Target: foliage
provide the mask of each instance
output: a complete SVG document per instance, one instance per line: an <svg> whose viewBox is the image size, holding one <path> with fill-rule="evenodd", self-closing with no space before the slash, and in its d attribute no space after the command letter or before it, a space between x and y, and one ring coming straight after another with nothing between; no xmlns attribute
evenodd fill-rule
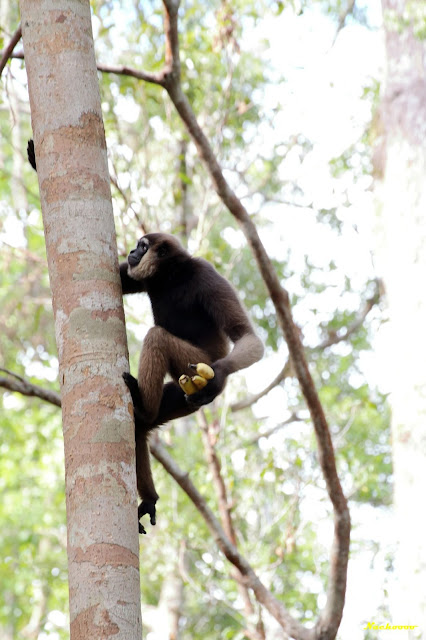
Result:
<svg viewBox="0 0 426 640"><path fill-rule="evenodd" d="M12 638L24 637L24 632L40 624L59 633L58 638L67 638L67 629L57 625L58 618L53 612L66 612L68 594L66 560L66 542L65 509L63 478L63 448L58 411L37 400L30 401L5 395L0 420L1 443L0 468L0 480L2 499L0 506L0 520L2 524L0 575L2 586L2 603L0 607L0 627L5 630L1 637ZM63 626L67 618L59 616Z"/></svg>
<svg viewBox="0 0 426 640"><path fill-rule="evenodd" d="M346 331L372 292L375 273L367 273L362 282L342 273L333 254L318 261L301 242L293 246L286 240L276 247L280 232L270 204L295 205L285 220L284 236L298 217L300 203L312 202L311 194L286 173L290 155L303 165L315 147L303 133L264 143L264 130L272 129L280 105L265 104L265 90L282 78L267 67L260 52L251 48L249 33L268 15L278 16L288 6L280 2L204 2L193 0L182 7L181 43L184 89L232 184L248 204L264 237L276 239L270 246L278 276L290 290L295 315L308 349L313 372L336 445L339 468L351 500L379 505L390 502L390 455L388 437L388 413L385 396L368 383L361 360L381 319L378 306L349 339L324 349L316 349L323 339ZM99 74L120 254L126 255L142 228L178 233L191 250L209 260L237 287L266 345L268 358L283 366L288 355L266 288L237 227L212 190L206 172L180 121L160 88L121 75ZM304 622L318 614L327 570L329 537L321 537L311 512L313 502L326 522L329 508L318 469L315 446L301 393L291 377L269 396L271 411L265 418L258 406L233 415L222 401L207 411L208 419L220 421L217 448L241 548L272 590ZM2 393L0 479L3 498L0 508L2 528L0 575L4 596L0 611L0 636L18 638L31 624L51 638L67 637L56 613L67 611L65 517L62 446L59 411L38 401ZM2 177L0 184L0 267L3 275L0 296L0 365L42 386L54 388L57 367L52 312L35 174L23 159L27 139L31 136L27 103L21 87L23 62L13 61L10 83L19 107L12 118L7 108L0 110ZM236 585L194 507L162 469L154 465L160 498L158 526L141 539L143 601L156 607L165 576L179 568L185 587L183 638L244 638L246 619ZM164 43L160 3L130 2L92 1L98 61L136 66L152 71L162 68ZM215 513L217 504L202 448L196 417L163 428L163 436L181 467L185 468ZM341 211L349 197L346 192L333 208L327 201L312 210L308 230L324 227L336 243L352 223ZM330 180L350 173L360 179L370 168L368 139L364 138L331 162ZM132 330L141 317L149 324L148 307L126 302L132 370L136 368L141 329ZM258 435L282 422L290 411L300 418L263 438ZM247 393L242 376L229 386L228 398ZM257 377L257 392L274 377L267 363ZM326 6L334 18L344 7L340 1ZM1 92L4 106L9 106L8 91ZM367 90L365 100L375 100Z"/></svg>

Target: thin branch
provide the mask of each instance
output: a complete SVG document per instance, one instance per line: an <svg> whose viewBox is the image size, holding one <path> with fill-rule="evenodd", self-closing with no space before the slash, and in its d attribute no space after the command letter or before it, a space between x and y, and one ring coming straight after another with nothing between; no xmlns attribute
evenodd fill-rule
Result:
<svg viewBox="0 0 426 640"><path fill-rule="evenodd" d="M165 69L157 73L152 73L130 67L126 65L109 65L97 62L97 70L103 73L108 73L118 75L123 75L136 78L136 79L140 80L161 86L164 86L164 78L167 72ZM6 63L8 58L17 59L25 59L24 53L22 50L15 53L9 53L6 59ZM2 60L6 56L7 50L6 48L2 53Z"/></svg>
<svg viewBox="0 0 426 640"><path fill-rule="evenodd" d="M284 427L295 422L300 422L304 420L293 411L289 418L268 430L267 431L258 433L255 437L249 440L244 446L249 446L258 443L261 438L267 438L269 437Z"/></svg>
<svg viewBox="0 0 426 640"><path fill-rule="evenodd" d="M216 451L216 446L218 431L218 425L217 421L208 423L204 409L199 413L202 437L208 465L210 470L217 499L221 523L228 540L237 548L237 538L231 514L231 507L229 503L226 486L221 471L221 464ZM247 619L253 618L254 610L247 587L244 583L240 572L235 568L231 571L231 575L237 584L238 590L243 601ZM250 627L250 637L259 640L264 640L264 634L260 634L255 628Z"/></svg>
<svg viewBox="0 0 426 640"><path fill-rule="evenodd" d="M363 307L358 313L353 323L347 327L344 332L340 334L328 332L328 337L315 346L306 348L308 353L320 351L344 341L348 340L352 334L356 333L363 324L370 311L379 303L381 298L380 289L380 281L377 279L377 289L373 296L366 301ZM267 394L287 378L293 376L294 372L291 366L291 360L288 360L283 368L272 382L260 392L256 394L248 396L242 400L232 404L229 408L234 412L250 407Z"/></svg>
<svg viewBox="0 0 426 640"><path fill-rule="evenodd" d="M340 13L337 27L336 32L334 36L332 44L330 48L333 48L342 29L345 27L347 18L351 15L353 15L355 4L355 0L349 0L346 8Z"/></svg>
<svg viewBox="0 0 426 640"><path fill-rule="evenodd" d="M19 59L24 60L25 58L23 50L19 50L21 51L14 52L9 55L9 59ZM2 51L4 52L0 52L1 53L1 57L2 59L5 54L5 50Z"/></svg>
<svg viewBox="0 0 426 640"><path fill-rule="evenodd" d="M174 79L179 79L181 67L180 66L179 45L178 30L178 11L180 4L180 0L164 0L165 11L164 16L165 46L165 64L164 71L165 75L172 75Z"/></svg>
<svg viewBox="0 0 426 640"><path fill-rule="evenodd" d="M26 261L32 260L31 261L37 264L42 264L44 268L46 264L46 259L39 256L33 252L23 247L16 247L11 244L3 239L2 240L2 244L7 247L13 252L18 254L20 256L24 256ZM14 375L16 374L11 374Z"/></svg>
<svg viewBox="0 0 426 640"><path fill-rule="evenodd" d="M21 25L19 25L12 37L9 43L3 51L0 60L0 77L8 61L12 56L13 51L17 43L18 43L22 36Z"/></svg>
<svg viewBox="0 0 426 640"><path fill-rule="evenodd" d="M329 336L316 346L309 349L309 351L320 351L339 343L348 340L350 336L356 332L363 324L367 316L376 304L377 305L380 301L381 296L380 293L380 281L376 280L377 289L373 296L366 300L363 308L358 312L357 316L352 324L348 326L342 334L333 333L329 332Z"/></svg>
<svg viewBox="0 0 426 640"><path fill-rule="evenodd" d="M128 76L154 84L164 86L164 71L157 73L152 73L146 72L129 67L125 65L108 65L100 63L97 63L97 69L102 72L107 73L112 73L118 75L124 75Z"/></svg>
<svg viewBox="0 0 426 640"><path fill-rule="evenodd" d="M221 465L215 448L217 440L218 432L219 427L217 423L208 423L204 410L199 413L202 437L208 465L212 476L218 503L220 518L225 532L229 540L235 545L237 544L237 539L230 512L230 506L228 500L226 486L221 473Z"/></svg>
<svg viewBox="0 0 426 640"><path fill-rule="evenodd" d="M4 368L0 368L0 371L7 374L7 377L0 376L0 386L10 391L19 393L26 396L37 397L59 407L61 406L61 402L59 393L45 389L37 385L30 383L20 376Z"/></svg>
<svg viewBox="0 0 426 640"><path fill-rule="evenodd" d="M134 216L134 217L138 224L141 231L144 235L149 232L145 224L127 197L125 193L119 184L116 174L114 165L114 175L110 174L110 182L116 189L121 196L127 209L131 210ZM114 164L111 162L112 166Z"/></svg>
<svg viewBox="0 0 426 640"><path fill-rule="evenodd" d="M232 404L230 408L232 412L236 412L243 409L251 406L264 396L268 394L271 390L277 386L287 378L291 375L291 367L290 360L287 360L283 368L271 383L265 388L257 394L251 395L247 397L242 400Z"/></svg>

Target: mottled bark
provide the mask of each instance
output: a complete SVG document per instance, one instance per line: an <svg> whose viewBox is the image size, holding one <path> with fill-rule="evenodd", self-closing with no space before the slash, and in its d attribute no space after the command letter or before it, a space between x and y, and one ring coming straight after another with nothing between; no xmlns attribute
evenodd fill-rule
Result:
<svg viewBox="0 0 426 640"><path fill-rule="evenodd" d="M65 453L71 640L107 640L135 640L141 638L137 513L136 498L134 428L130 410L130 399L120 374L129 366L104 134L88 1L56 0L21 0L22 29L50 280L52 292L59 363Z"/></svg>

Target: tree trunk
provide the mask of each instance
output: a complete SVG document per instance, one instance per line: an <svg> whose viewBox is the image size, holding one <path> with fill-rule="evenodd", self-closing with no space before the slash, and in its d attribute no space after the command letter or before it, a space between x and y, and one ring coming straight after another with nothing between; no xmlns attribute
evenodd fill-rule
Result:
<svg viewBox="0 0 426 640"><path fill-rule="evenodd" d="M390 333L389 356L392 360L392 388L391 399L395 489L394 496L398 538L398 549L396 559L396 589L392 611L395 624L418 625L417 630L426 629L426 540L424 520L424 503L426 480L426 297L425 289L426 269L426 79L425 70L426 50L425 41L420 39L422 1L382 0L386 38L387 74L384 96L380 112L383 137L381 151L377 156L376 169L381 180L378 185L381 206L384 256L384 273L390 313Z"/></svg>
<svg viewBox="0 0 426 640"><path fill-rule="evenodd" d="M89 0L21 0L22 27L49 272L53 300L62 402L67 507L71 640L105 640L111 636L116 640L136 640L141 638L137 508L136 493L134 427L130 411L130 400L121 375L129 366L104 134L92 35Z"/></svg>

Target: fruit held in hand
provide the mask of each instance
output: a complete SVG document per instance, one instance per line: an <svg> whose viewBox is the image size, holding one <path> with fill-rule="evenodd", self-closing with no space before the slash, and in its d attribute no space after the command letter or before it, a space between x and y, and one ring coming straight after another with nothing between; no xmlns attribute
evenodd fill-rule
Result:
<svg viewBox="0 0 426 640"><path fill-rule="evenodd" d="M197 364L189 364L189 367L195 370L197 374L207 380L209 380L213 378L215 374L214 375L214 370L208 364L204 363L199 363Z"/></svg>
<svg viewBox="0 0 426 640"><path fill-rule="evenodd" d="M185 374L180 376L179 380L179 384L181 388L185 393L187 395L191 395L197 392L198 390L197 388L190 377Z"/></svg>
<svg viewBox="0 0 426 640"><path fill-rule="evenodd" d="M194 375L191 379L197 390L201 390L202 389L206 386L208 381L203 377L199 375Z"/></svg>
<svg viewBox="0 0 426 640"><path fill-rule="evenodd" d="M209 380L211 380L214 376L214 369L205 363L199 363L197 364L188 364L190 368L195 370L197 375L190 377L184 374L179 378L179 385L186 395L192 395L206 386Z"/></svg>

